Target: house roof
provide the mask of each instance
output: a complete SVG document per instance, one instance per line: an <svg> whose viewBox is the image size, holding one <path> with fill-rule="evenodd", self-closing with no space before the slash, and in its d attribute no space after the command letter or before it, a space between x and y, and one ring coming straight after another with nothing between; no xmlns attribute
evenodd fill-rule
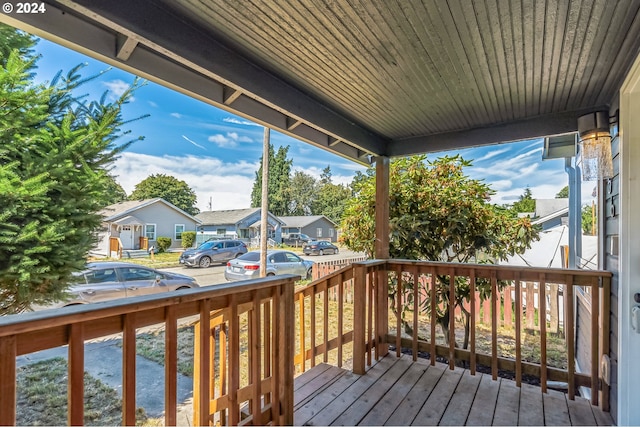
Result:
<svg viewBox="0 0 640 427"><path fill-rule="evenodd" d="M330 219L324 215L312 215L308 216L282 216L278 217L283 221L285 227L305 227L323 218L327 220L336 227L338 225Z"/></svg>
<svg viewBox="0 0 640 427"><path fill-rule="evenodd" d="M97 212L104 217L103 222L115 222L119 220L121 221L128 216L132 216L131 214L142 208L158 203L163 204L189 218L199 224L200 220L165 200L161 198L151 198L153 199L137 200L129 200L110 205ZM126 223L130 225L134 223ZM136 221L138 219L134 217Z"/></svg>
<svg viewBox="0 0 640 427"><path fill-rule="evenodd" d="M543 217L538 218L530 223L534 225L543 224L548 221L561 217L568 215L569 211L569 208L567 207L547 215Z"/></svg>
<svg viewBox="0 0 640 427"><path fill-rule="evenodd" d="M261 208L246 208L244 209L222 210L201 212L195 216L201 221L203 225L216 225L237 224L250 216L261 210Z"/></svg>
<svg viewBox="0 0 640 427"><path fill-rule="evenodd" d="M223 109L357 162L366 163L370 155L398 156L518 140L577 131L577 118L586 112L609 108L640 50L640 0L540 0L536 1L424 0L354 2L350 0L315 1L295 0L242 2L234 0L131 0L124 2L84 0L47 1L47 14L0 14L0 20L90 55Z"/></svg>

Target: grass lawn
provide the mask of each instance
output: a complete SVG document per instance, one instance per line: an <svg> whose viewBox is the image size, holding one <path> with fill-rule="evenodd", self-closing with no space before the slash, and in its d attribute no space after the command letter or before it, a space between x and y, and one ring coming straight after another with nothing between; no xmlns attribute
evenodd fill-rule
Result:
<svg viewBox="0 0 640 427"><path fill-rule="evenodd" d="M67 425L67 362L62 358L56 358L21 367L17 372L17 425ZM85 373L85 416L84 421L85 425L122 425L122 402L116 391L100 381ZM142 425L147 419L144 410L139 408L136 415L138 425Z"/></svg>

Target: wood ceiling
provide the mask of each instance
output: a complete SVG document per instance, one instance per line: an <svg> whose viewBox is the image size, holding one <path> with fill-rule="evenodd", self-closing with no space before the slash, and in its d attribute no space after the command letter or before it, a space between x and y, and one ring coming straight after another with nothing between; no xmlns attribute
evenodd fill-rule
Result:
<svg viewBox="0 0 640 427"><path fill-rule="evenodd" d="M0 15L1 20L79 50L210 103L356 161L365 163L370 155L397 156L517 140L575 131L577 117L585 112L609 107L630 67L640 51L640 0L289 0L138 0L118 1L64 0L47 2L46 14Z"/></svg>

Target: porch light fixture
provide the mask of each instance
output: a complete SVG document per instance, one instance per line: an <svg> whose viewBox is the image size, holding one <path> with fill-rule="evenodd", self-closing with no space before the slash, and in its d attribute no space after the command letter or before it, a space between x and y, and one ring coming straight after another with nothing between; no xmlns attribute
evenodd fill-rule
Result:
<svg viewBox="0 0 640 427"><path fill-rule="evenodd" d="M609 115L607 111L598 111L578 117L579 151L581 159L582 178L586 181L605 179L613 177L613 169L611 149L611 139Z"/></svg>

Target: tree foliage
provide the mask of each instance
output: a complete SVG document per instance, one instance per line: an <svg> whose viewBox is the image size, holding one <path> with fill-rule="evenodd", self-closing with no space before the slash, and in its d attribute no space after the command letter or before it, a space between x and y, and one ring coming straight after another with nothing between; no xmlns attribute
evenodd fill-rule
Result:
<svg viewBox="0 0 640 427"><path fill-rule="evenodd" d="M191 215L195 215L199 213L199 209L196 207L197 197L194 190L190 188L186 182L169 175L161 174L154 174L146 178L135 186L134 190L129 197L129 200L144 200L158 197L167 201Z"/></svg>
<svg viewBox="0 0 640 427"><path fill-rule="evenodd" d="M275 215L280 216L288 215L291 201L291 180L290 175L293 161L287 157L288 155L289 146L282 146L275 152L273 145L269 143L268 152L268 166L269 170L268 183L268 210ZM256 174L251 196L251 207L260 207L262 204L262 155L260 161L260 166Z"/></svg>
<svg viewBox="0 0 640 427"><path fill-rule="evenodd" d="M565 186L556 194L555 198L569 198L569 186Z"/></svg>
<svg viewBox="0 0 640 427"><path fill-rule="evenodd" d="M535 212L536 206L535 199L533 199L531 190L527 187L524 192L519 198L519 200L513 203L512 207L512 211L516 213L524 213Z"/></svg>
<svg viewBox="0 0 640 427"><path fill-rule="evenodd" d="M317 194L312 205L312 211L314 215L324 215L336 223L340 223L345 207L347 200L351 198L352 193L349 187L339 184L333 184L330 166L327 166L323 171L317 186Z"/></svg>
<svg viewBox="0 0 640 427"><path fill-rule="evenodd" d="M96 242L95 232L103 219L95 213L109 202L106 184L109 180L108 170L117 157L132 141L120 143L119 139L127 133L120 129L125 122L120 111L140 84L136 81L115 103L89 102L72 94L84 82L79 73L80 65L63 77L60 73L49 85L33 83L31 71L36 58L28 54L30 46L18 33L15 37L19 46L7 56L8 49L4 44L0 50L3 67L0 71L0 206L0 314L11 314L26 310L37 304L48 304L63 298L74 272L84 268L86 255ZM7 27L0 27L3 35Z"/></svg>
<svg viewBox="0 0 640 427"><path fill-rule="evenodd" d="M317 183L315 178L309 174L299 171L295 171L291 180L290 193L290 202L288 212L289 215L299 216L312 215L317 189Z"/></svg>
<svg viewBox="0 0 640 427"><path fill-rule="evenodd" d="M389 199L390 211L390 258L454 262L493 262L526 250L538 235L528 218L516 218L509 212L488 202L490 196L494 193L487 184L470 178L463 173L463 168L472 164L458 156L441 158L434 161L427 161L423 155L393 161L390 165ZM371 168L366 174L359 175L354 186L355 196L348 201L342 225L342 240L351 250L364 251L371 257L374 252L375 208L375 176ZM444 309L437 313L438 322L445 331L448 326L449 310L459 306L464 312L463 301L469 301L469 285L461 278L456 284L456 301L450 303L448 299L449 277L438 277L438 301ZM489 296L490 285L479 281L477 285L483 299ZM390 296L395 299L395 282L390 284ZM414 281L407 281L404 289L410 289ZM423 308L427 312L430 306L427 302Z"/></svg>

